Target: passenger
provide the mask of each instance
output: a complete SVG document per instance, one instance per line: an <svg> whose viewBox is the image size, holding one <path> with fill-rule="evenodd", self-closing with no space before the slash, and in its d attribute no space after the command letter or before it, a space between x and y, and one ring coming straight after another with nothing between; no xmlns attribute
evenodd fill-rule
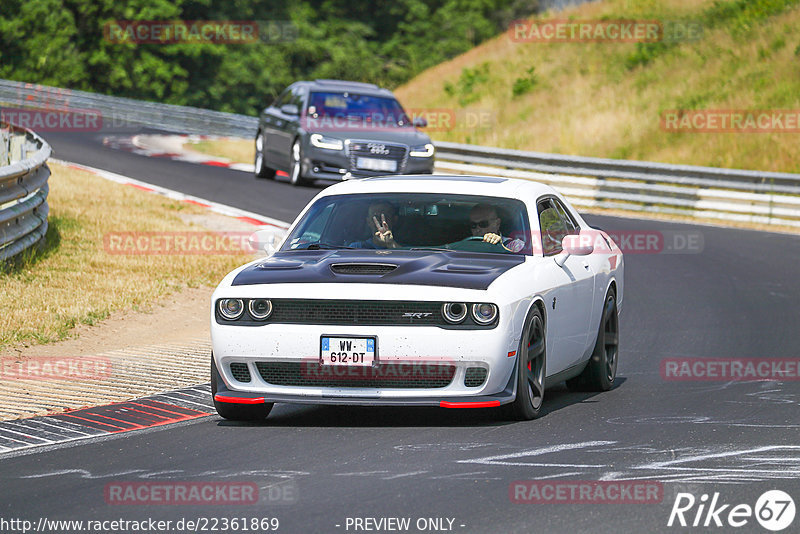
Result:
<svg viewBox="0 0 800 534"><path fill-rule="evenodd" d="M391 203L381 201L370 205L367 211L366 222L367 231L372 234L372 237L366 240L353 242L349 246L353 248L378 249L389 248L397 248L401 246L395 241L391 227L396 226L398 218L397 210Z"/></svg>

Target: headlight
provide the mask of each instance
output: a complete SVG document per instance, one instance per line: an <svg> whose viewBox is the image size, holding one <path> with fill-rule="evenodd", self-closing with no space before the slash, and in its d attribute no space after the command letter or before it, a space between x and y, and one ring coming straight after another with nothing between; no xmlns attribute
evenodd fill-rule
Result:
<svg viewBox="0 0 800 534"><path fill-rule="evenodd" d="M344 146L343 141L335 138L326 137L320 134L312 134L310 137L310 141L312 145L318 148L333 150L342 150Z"/></svg>
<svg viewBox="0 0 800 534"><path fill-rule="evenodd" d="M418 157L425 158L433 156L435 149L433 144L429 143L422 146L413 147L409 154L412 157Z"/></svg>
<svg viewBox="0 0 800 534"><path fill-rule="evenodd" d="M445 303L442 308L442 313L446 321L453 324L461 323L467 317L467 306L463 303Z"/></svg>
<svg viewBox="0 0 800 534"><path fill-rule="evenodd" d="M496 305L485 303L472 304L472 317L478 324L485 325L492 323L497 318L498 310Z"/></svg>
<svg viewBox="0 0 800 534"><path fill-rule="evenodd" d="M248 309L251 316L257 320L265 320L271 315L272 309L271 301L266 299L251 299L248 304Z"/></svg>
<svg viewBox="0 0 800 534"><path fill-rule="evenodd" d="M221 315L228 320L236 320L241 316L244 310L244 305L242 299L220 299L218 302L218 308Z"/></svg>

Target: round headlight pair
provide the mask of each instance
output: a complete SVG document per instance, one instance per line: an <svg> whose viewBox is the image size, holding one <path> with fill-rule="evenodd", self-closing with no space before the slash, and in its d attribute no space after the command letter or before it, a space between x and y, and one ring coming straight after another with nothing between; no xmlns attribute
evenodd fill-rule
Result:
<svg viewBox="0 0 800 534"><path fill-rule="evenodd" d="M472 317L475 322L481 325L486 325L490 324L497 318L498 310L496 305L487 303L478 303L471 306ZM468 312L468 305L464 303L445 303L442 308L442 313L446 321L452 324L458 324L464 321Z"/></svg>
<svg viewBox="0 0 800 534"><path fill-rule="evenodd" d="M241 317L244 311L244 303L242 299L220 299L218 303L218 308L221 315L228 320L235 320ZM272 311L272 306L271 301L265 299L252 299L248 301L248 310L251 316L257 320L264 320L269 317Z"/></svg>

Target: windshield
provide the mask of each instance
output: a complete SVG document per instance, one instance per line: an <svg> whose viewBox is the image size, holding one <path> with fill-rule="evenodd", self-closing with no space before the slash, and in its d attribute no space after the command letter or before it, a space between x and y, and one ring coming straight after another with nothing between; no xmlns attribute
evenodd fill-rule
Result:
<svg viewBox="0 0 800 534"><path fill-rule="evenodd" d="M316 201L285 241L282 250L335 249L349 248L362 249L439 249L507 254L532 254L529 223L524 203L516 199L467 195L449 195L421 193L368 194L342 195L326 197Z"/></svg>
<svg viewBox="0 0 800 534"><path fill-rule="evenodd" d="M327 124L331 126L368 128L373 127L408 127L410 122L399 102L393 98L357 94L345 92L311 92L306 116L309 123L319 122L318 126L323 126Z"/></svg>

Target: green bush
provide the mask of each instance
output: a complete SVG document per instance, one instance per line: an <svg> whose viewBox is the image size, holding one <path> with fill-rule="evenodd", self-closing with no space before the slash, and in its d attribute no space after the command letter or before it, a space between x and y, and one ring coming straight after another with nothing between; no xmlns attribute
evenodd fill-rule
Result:
<svg viewBox="0 0 800 534"><path fill-rule="evenodd" d="M452 98L457 98L459 103L462 107L478 100L481 96L479 89L487 83L489 79L489 63L485 62L474 68L464 68L455 84L445 81L444 88L445 93Z"/></svg>
<svg viewBox="0 0 800 534"><path fill-rule="evenodd" d="M525 71L526 75L515 79L512 88L512 95L516 97L529 92L533 89L537 82L537 77L535 73L535 67L533 65Z"/></svg>

